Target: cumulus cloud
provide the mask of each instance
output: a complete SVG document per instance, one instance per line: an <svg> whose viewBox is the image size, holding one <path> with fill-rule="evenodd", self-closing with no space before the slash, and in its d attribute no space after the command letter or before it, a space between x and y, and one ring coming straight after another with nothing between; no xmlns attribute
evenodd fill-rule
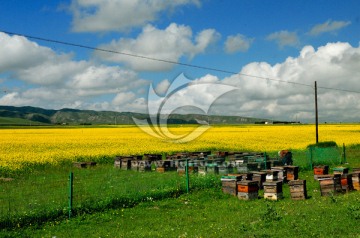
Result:
<svg viewBox="0 0 360 238"><path fill-rule="evenodd" d="M253 38L247 38L246 36L239 34L232 36L228 36L226 41L225 44L225 52L230 54L238 52L246 52L250 47L250 46L254 40Z"/></svg>
<svg viewBox="0 0 360 238"><path fill-rule="evenodd" d="M286 46L296 46L299 44L299 40L296 32L282 31L277 31L279 32L275 32L267 36L267 40L275 41L281 49L282 48Z"/></svg>
<svg viewBox="0 0 360 238"><path fill-rule="evenodd" d="M181 93L175 94L169 103L174 102L171 108L179 105L198 106L196 107L206 106L210 101L215 100L210 110L210 114L227 115L234 115L281 120L295 120L305 122L314 122L314 82L317 81L318 89L319 115L321 121L355 121L360 117L359 104L360 94L328 89L346 89L359 92L360 66L360 47L353 47L347 43L338 42L336 43L329 43L316 49L311 46L304 46L297 57L289 57L283 62L274 65L264 62L255 62L245 65L239 73L222 79L210 74L193 80L193 84L205 85L199 88L185 88ZM218 98L214 97L217 87L222 84L233 86L236 90L230 91ZM208 97L196 97L200 94ZM156 105L160 102L152 102Z"/></svg>
<svg viewBox="0 0 360 238"><path fill-rule="evenodd" d="M200 0L174 0L170 1L156 0L149 0L145 1L139 0L114 0L110 1L106 0L73 0L70 7L70 10L73 16L73 31L80 32L95 32L118 31L125 31L134 27L141 27L146 24L155 21L162 12L171 12L176 8L186 5L200 5Z"/></svg>
<svg viewBox="0 0 360 238"><path fill-rule="evenodd" d="M15 90L9 90L10 93L3 95L0 99L0 104L21 106L19 105L28 105L41 106L47 108L58 108L70 106L75 107L87 107L91 105L87 102L90 97L99 97L109 95L115 95L121 92L135 91L142 87L149 85L147 81L139 78L137 74L133 71L123 69L118 66L107 66L87 61L74 61L71 54L59 54L46 47L40 46L24 37L14 36L10 36L0 32L0 53L0 72L5 73L8 77L1 79L8 85L21 81L25 84L27 88L19 87Z"/></svg>
<svg viewBox="0 0 360 238"><path fill-rule="evenodd" d="M310 35L314 35L315 36L325 33L331 32L335 32L351 24L351 22L349 21L335 21L329 20L324 23L315 25L309 32Z"/></svg>
<svg viewBox="0 0 360 238"><path fill-rule="evenodd" d="M190 27L173 23L163 30L162 30L150 25L145 26L139 36L135 39L127 38L123 38L116 41L115 40L108 44L100 45L99 48L125 53L126 54L117 54L102 52L96 52L95 54L104 60L112 62L124 63L135 70L146 71L159 71L168 70L172 68L174 64L162 62L163 60L177 63L181 57L186 56L191 58L201 53L204 53L208 47L219 39L220 35L214 29L207 29L198 33L194 39L192 31ZM129 54L155 59L160 59L158 60L152 60L129 56Z"/></svg>

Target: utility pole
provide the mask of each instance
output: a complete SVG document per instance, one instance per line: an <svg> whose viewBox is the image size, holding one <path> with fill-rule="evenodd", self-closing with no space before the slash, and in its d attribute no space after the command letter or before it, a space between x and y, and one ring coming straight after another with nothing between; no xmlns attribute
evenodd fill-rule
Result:
<svg viewBox="0 0 360 238"><path fill-rule="evenodd" d="M316 143L318 143L318 111L317 96L317 83L315 80L315 116L316 132Z"/></svg>

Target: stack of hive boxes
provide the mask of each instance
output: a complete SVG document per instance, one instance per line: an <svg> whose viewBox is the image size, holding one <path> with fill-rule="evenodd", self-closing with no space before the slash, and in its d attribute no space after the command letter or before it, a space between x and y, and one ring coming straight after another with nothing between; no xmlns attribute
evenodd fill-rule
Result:
<svg viewBox="0 0 360 238"><path fill-rule="evenodd" d="M360 191L360 168L353 168L352 178L353 188L358 191Z"/></svg>
<svg viewBox="0 0 360 238"><path fill-rule="evenodd" d="M238 192L237 191L237 182L240 181L241 181L242 177L241 175L231 175L229 176L223 176L221 177L222 187L222 191L225 193L235 196L237 196Z"/></svg>
<svg viewBox="0 0 360 238"><path fill-rule="evenodd" d="M335 174L333 175L319 175L318 178L320 185L321 196L331 196L337 194L342 193L341 179L341 175L339 174Z"/></svg>
<svg viewBox="0 0 360 238"><path fill-rule="evenodd" d="M288 182L290 190L291 198L294 200L303 200L307 198L306 180L292 180Z"/></svg>
<svg viewBox="0 0 360 238"><path fill-rule="evenodd" d="M274 179L276 180L283 181L281 182L286 182L287 174L285 168L286 167L280 166L275 166L277 167L273 167L272 166L271 171L275 171L279 172L277 174L277 179ZM275 180L271 179L269 177L269 181L273 181Z"/></svg>
<svg viewBox="0 0 360 238"><path fill-rule="evenodd" d="M263 183L266 181L266 177L267 173L266 172L252 171L251 173L253 174L252 179L252 181L254 181L258 182L259 188L260 189L264 188L263 187Z"/></svg>
<svg viewBox="0 0 360 238"><path fill-rule="evenodd" d="M284 166L284 168L286 171L286 180L289 181L296 180L298 179L299 167L297 166Z"/></svg>
<svg viewBox="0 0 360 238"><path fill-rule="evenodd" d="M341 184L343 191L348 192L353 190L352 175L353 174L349 174L349 168L345 167L336 167L334 168L333 169L333 173L341 175Z"/></svg>
<svg viewBox="0 0 360 238"><path fill-rule="evenodd" d="M267 199L274 200L278 200L283 198L283 194L282 185L283 185L282 181L268 181L267 179L267 181L263 183L264 193L264 198Z"/></svg>
<svg viewBox="0 0 360 238"><path fill-rule="evenodd" d="M259 187L258 182L249 180L243 180L237 182L237 195L239 199L244 200L251 200L258 199L258 193Z"/></svg>

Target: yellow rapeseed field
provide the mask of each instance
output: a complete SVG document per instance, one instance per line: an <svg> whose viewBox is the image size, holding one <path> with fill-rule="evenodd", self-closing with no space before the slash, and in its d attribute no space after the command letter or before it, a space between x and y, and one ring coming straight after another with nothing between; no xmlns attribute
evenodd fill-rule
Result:
<svg viewBox="0 0 360 238"><path fill-rule="evenodd" d="M242 126L213 126L197 139L187 143L172 143L165 140L155 138L145 133L135 126L123 127L93 128L54 128L0 129L0 166L7 167L14 169L19 168L25 163L56 163L63 160L87 160L107 156L152 153L167 153L185 151L211 150L252 151L277 151L283 149L305 149L307 145L315 143L315 125L244 125ZM319 141L334 141L341 145L360 144L360 125L319 125ZM182 134L190 132L196 127L179 127L170 128L174 134Z"/></svg>

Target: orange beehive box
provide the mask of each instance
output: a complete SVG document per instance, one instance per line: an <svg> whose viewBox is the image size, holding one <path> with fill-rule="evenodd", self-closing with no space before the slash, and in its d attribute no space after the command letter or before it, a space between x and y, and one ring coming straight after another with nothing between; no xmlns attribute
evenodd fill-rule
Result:
<svg viewBox="0 0 360 238"><path fill-rule="evenodd" d="M258 182L254 181L245 180L237 182L237 190L238 192L247 193L257 192L259 189L259 187Z"/></svg>

